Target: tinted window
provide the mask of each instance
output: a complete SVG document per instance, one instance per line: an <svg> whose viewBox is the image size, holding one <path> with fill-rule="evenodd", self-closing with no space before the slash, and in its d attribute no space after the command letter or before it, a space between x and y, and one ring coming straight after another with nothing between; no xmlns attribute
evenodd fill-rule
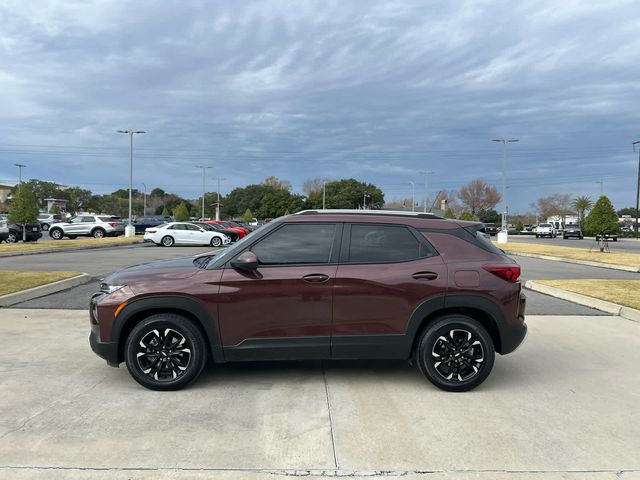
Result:
<svg viewBox="0 0 640 480"><path fill-rule="evenodd" d="M336 229L336 224L315 224L311 225L301 224L290 224L282 227L255 245L251 249L256 255L260 263L265 265L276 264L310 264L329 263Z"/></svg>
<svg viewBox="0 0 640 480"><path fill-rule="evenodd" d="M200 228L195 225L188 224L184 225L184 226L186 230L195 231L200 231Z"/></svg>
<svg viewBox="0 0 640 480"><path fill-rule="evenodd" d="M85 223L95 223L95 218L91 216L85 216L83 217L82 218L82 222Z"/></svg>
<svg viewBox="0 0 640 480"><path fill-rule="evenodd" d="M429 252L424 247L406 227L387 225L360 225L354 224L351 228L351 232L349 252L349 263L377 263L406 261L429 256Z"/></svg>

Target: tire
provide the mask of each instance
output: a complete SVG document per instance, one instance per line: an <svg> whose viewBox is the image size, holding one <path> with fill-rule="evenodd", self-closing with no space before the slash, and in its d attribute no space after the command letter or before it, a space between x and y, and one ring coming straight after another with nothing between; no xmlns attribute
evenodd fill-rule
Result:
<svg viewBox="0 0 640 480"><path fill-rule="evenodd" d="M10 231L6 239L6 243L18 243L18 242L20 239L20 237L18 233L14 231Z"/></svg>
<svg viewBox="0 0 640 480"><path fill-rule="evenodd" d="M58 240L62 239L64 235L62 230L58 228L53 228L49 230L49 236L55 240ZM71 236L68 238L72 238Z"/></svg>
<svg viewBox="0 0 640 480"><path fill-rule="evenodd" d="M149 317L135 326L127 338L125 345L125 361L129 372L133 379L141 385L152 390L160 390L165 391L181 389L198 377L207 361L206 344L203 335L197 326L189 320L177 314L160 313Z"/></svg>
<svg viewBox="0 0 640 480"><path fill-rule="evenodd" d="M174 245L175 243L174 238L170 236L166 236L161 239L161 245L166 247L170 247Z"/></svg>
<svg viewBox="0 0 640 480"><path fill-rule="evenodd" d="M222 240L221 238L216 236L211 239L210 246L215 247L220 247L222 244Z"/></svg>
<svg viewBox="0 0 640 480"><path fill-rule="evenodd" d="M567 236L563 236L563 240L567 240L569 238Z"/></svg>
<svg viewBox="0 0 640 480"><path fill-rule="evenodd" d="M106 234L106 233L103 229L99 228L95 228L97 229L93 230L91 236L92 234L93 238L103 238Z"/></svg>
<svg viewBox="0 0 640 480"><path fill-rule="evenodd" d="M537 234L536 233L536 238L540 238L541 237Z"/></svg>
<svg viewBox="0 0 640 480"><path fill-rule="evenodd" d="M470 317L456 314L444 316L428 327L422 335L418 343L415 354L415 359L421 373L432 383L439 388L448 391L459 392L471 390L481 384L490 374L495 359L494 344L486 329L478 322ZM448 358L442 362L439 358ZM444 357L445 353L450 356Z"/></svg>
<svg viewBox="0 0 640 480"><path fill-rule="evenodd" d="M42 231L48 231L50 227L50 225L46 223L43 223L41 226Z"/></svg>

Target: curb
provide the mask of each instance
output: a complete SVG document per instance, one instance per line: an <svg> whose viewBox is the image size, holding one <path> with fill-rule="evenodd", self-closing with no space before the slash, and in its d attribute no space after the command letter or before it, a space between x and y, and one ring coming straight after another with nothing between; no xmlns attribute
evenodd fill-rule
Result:
<svg viewBox="0 0 640 480"><path fill-rule="evenodd" d="M67 248L45 249L33 251L0 253L0 258L19 256L43 254L59 252L71 252L76 251L97 249L118 248L134 247L140 245L147 245L149 242L136 242L134 243L119 245L93 245Z"/></svg>
<svg viewBox="0 0 640 480"><path fill-rule="evenodd" d="M527 289L592 308L633 321L640 323L640 310L635 309L595 298L542 284L532 280L527 280L524 285Z"/></svg>
<svg viewBox="0 0 640 480"><path fill-rule="evenodd" d="M588 261L571 259L560 257L550 256L537 254L527 253L513 252L505 249L504 252L508 255L528 257L561 262L570 263L588 266L626 271L636 273L640 272L640 267L619 265Z"/></svg>
<svg viewBox="0 0 640 480"><path fill-rule="evenodd" d="M26 301L62 291L77 286L87 283L93 279L93 277L86 273L82 273L76 276L28 289L6 295L0 296L0 307L7 307Z"/></svg>

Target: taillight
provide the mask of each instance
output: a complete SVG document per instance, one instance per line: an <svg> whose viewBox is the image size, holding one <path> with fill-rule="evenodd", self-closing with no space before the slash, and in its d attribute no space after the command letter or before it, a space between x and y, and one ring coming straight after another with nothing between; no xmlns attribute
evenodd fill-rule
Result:
<svg viewBox="0 0 640 480"><path fill-rule="evenodd" d="M116 223L114 222L107 222L107 223L110 227L114 228L116 227Z"/></svg>
<svg viewBox="0 0 640 480"><path fill-rule="evenodd" d="M147 229L146 232L152 234L157 232L157 230L153 229Z"/></svg>
<svg viewBox="0 0 640 480"><path fill-rule="evenodd" d="M515 264L487 264L483 265L483 269L509 282L513 283L517 281L521 273L521 269L519 265Z"/></svg>

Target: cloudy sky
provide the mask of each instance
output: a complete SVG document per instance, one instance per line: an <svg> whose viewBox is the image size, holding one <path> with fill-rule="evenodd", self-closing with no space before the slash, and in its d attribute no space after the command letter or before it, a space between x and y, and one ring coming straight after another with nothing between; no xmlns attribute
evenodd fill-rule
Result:
<svg viewBox="0 0 640 480"><path fill-rule="evenodd" d="M297 192L308 177L355 178L380 185L389 200L411 196L411 181L416 182L416 196L422 193L424 177L417 172L430 171L429 191L456 189L478 176L501 188L502 146L492 138L519 138L509 149L508 179L510 211L525 213L536 198L558 192L597 197L602 186L617 208L634 205L638 160L630 142L640 139L640 18L637 1L415 1L411 0L271 1L230 0L211 1L1 0L0 5L0 181L16 182L16 163L27 164L23 176L81 186L100 194L128 186L128 138L115 130L130 128L148 131L134 138L134 187L158 187L192 198L199 196L202 175L195 165L211 165L206 181L214 191L215 177L223 177L222 193L272 175L290 180Z"/></svg>

